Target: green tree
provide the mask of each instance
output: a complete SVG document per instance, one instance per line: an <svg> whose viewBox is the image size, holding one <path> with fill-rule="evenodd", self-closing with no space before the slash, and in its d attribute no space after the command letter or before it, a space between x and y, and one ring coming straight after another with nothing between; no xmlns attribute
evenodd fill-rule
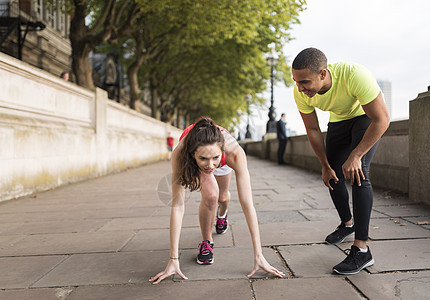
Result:
<svg viewBox="0 0 430 300"><path fill-rule="evenodd" d="M169 42L161 45L163 49L159 51L160 54L148 60L144 67L144 76L150 81L154 116L158 117L162 115L158 110L163 110L167 121L175 112L173 108L180 108L193 118L201 114L208 114L222 122L229 122L236 114L237 109L245 110L244 94L250 93L254 95L253 99L260 103L265 100L255 96L266 88L266 81L269 76L269 69L263 55L269 51L269 45L279 50L290 38L288 30L290 24L298 21L297 17L304 1L214 1L210 2L200 1L189 11L182 16L186 26L177 26L182 29L174 35L165 37ZM282 56L277 66L277 80L283 80L287 85L291 82L289 68L285 62L285 58Z"/></svg>
<svg viewBox="0 0 430 300"><path fill-rule="evenodd" d="M97 46L107 41L115 42L121 37L129 35L131 31L131 26L140 10L138 3L132 0L108 0L104 1L98 0L66 0L69 11L73 14L70 27L70 38L72 50L72 69L77 80L77 84L89 88L94 88L92 76L92 68L89 61L89 53L94 50ZM88 25L86 21L91 20Z"/></svg>

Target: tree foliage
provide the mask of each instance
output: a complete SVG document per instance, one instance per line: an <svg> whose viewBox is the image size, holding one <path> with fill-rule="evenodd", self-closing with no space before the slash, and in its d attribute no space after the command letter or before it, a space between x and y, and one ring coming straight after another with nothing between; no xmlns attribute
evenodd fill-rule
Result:
<svg viewBox="0 0 430 300"><path fill-rule="evenodd" d="M237 115L237 110L246 111L245 94L252 94L254 103L263 103L264 99L257 95L266 89L270 71L265 56L273 46L279 54L290 38L289 31L290 24L299 22L298 15L305 4L304 0L163 0L120 0L116 1L82 0L70 0L74 8L74 17L72 21L71 34L72 48L91 50L104 43L121 45L130 85L131 100L130 107L136 107L136 102L142 99L140 91L146 85L150 91L153 116L170 122L179 110L191 120L200 115L209 115L223 126L228 126ZM276 67L276 80L291 84L290 68L282 54ZM92 20L90 24L81 23L89 16ZM87 82L82 82L78 80L78 84L91 87ZM81 70L74 67L76 78ZM88 80L88 76L81 76L84 80ZM81 57L88 54L82 52Z"/></svg>

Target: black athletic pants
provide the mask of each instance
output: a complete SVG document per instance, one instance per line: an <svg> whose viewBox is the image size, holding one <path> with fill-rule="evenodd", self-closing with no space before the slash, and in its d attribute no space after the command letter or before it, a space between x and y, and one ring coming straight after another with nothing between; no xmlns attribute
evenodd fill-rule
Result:
<svg viewBox="0 0 430 300"><path fill-rule="evenodd" d="M363 115L349 120L329 123L326 140L326 150L328 161L332 169L336 172L339 181L336 185L332 180L330 183L334 190L329 192L333 202L343 223L349 221L352 217L349 205L349 198L342 169L342 165L347 159L352 151L360 142L365 132L372 121L365 115ZM352 194L353 212L355 228L355 239L366 241L368 238L368 234L371 211L373 203L373 190L369 178L369 170L371 161L374 154L379 143L379 141L361 158L362 166L362 170L366 180L361 179L361 187L355 182L352 187Z"/></svg>

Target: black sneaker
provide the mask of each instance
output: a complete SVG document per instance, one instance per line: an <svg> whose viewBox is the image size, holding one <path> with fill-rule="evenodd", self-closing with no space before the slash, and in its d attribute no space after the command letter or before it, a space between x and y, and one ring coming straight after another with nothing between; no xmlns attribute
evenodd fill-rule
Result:
<svg viewBox="0 0 430 300"><path fill-rule="evenodd" d="M371 254L369 247L367 246L368 251L365 253L361 252L357 246L353 245L349 251L348 256L340 263L333 267L333 271L339 274L344 275L351 275L359 273L362 269L370 266L374 264L374 261Z"/></svg>
<svg viewBox="0 0 430 300"><path fill-rule="evenodd" d="M348 237L352 235L354 233L355 229L354 224L352 227L348 227L343 223L341 223L334 232L330 234L326 237L325 241L329 244L335 245L342 242Z"/></svg>
<svg viewBox="0 0 430 300"><path fill-rule="evenodd" d="M199 244L199 253L197 256L197 263L203 265L213 264L214 260L213 255L213 250L214 244L207 240L206 240Z"/></svg>
<svg viewBox="0 0 430 300"><path fill-rule="evenodd" d="M223 233L227 232L228 228L227 213L225 217L226 218L222 218L218 217L218 213L216 219L216 226L215 224L216 229L216 233L219 234L225 234Z"/></svg>

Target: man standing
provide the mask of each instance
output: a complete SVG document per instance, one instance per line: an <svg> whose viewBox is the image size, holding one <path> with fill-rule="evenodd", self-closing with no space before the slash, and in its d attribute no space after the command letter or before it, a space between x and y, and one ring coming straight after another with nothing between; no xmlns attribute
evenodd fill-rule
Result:
<svg viewBox="0 0 430 300"><path fill-rule="evenodd" d="M287 143L286 124L286 117L285 113L282 113L280 119L277 123L277 127L276 125L277 131L277 136L279 144L278 149L277 156L278 160L278 164L281 165L285 164L283 158L286 148Z"/></svg>
<svg viewBox="0 0 430 300"><path fill-rule="evenodd" d="M292 67L293 78L296 83L294 90L294 97L304 123L310 143L322 166L322 180L328 188L333 202L341 219L341 223L334 232L325 237L328 244L335 244L343 242L346 237L355 233L355 239L348 256L345 260L333 267L334 272L345 275L356 274L366 267L373 265L374 261L367 243L370 217L373 201L373 192L369 177L369 169L371 160L376 150L378 142L389 125L389 117L381 91L376 81L368 69L358 64L350 63L338 63L327 65L327 59L323 52L314 48L307 48L299 53L293 62ZM325 148L315 109L315 107L325 111L330 111L330 120L328 126ZM350 212L348 194L345 184L346 179L352 186L353 216Z"/></svg>

